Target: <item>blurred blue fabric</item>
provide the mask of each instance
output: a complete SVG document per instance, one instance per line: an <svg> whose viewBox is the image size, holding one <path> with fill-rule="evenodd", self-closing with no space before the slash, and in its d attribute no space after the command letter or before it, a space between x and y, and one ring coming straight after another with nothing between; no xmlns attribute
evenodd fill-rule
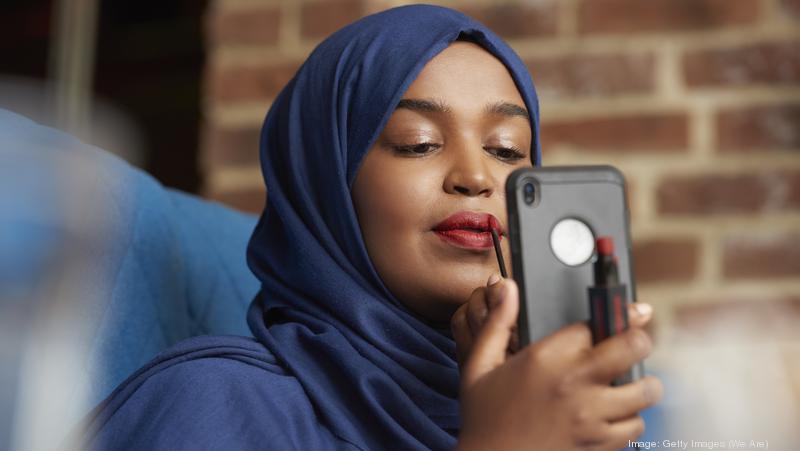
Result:
<svg viewBox="0 0 800 451"><path fill-rule="evenodd" d="M105 151L83 143L69 135L41 125L9 111L0 109L0 309L5 323L14 321L19 327L34 314L49 309L44 305L13 306L38 299L39 304L47 304L53 282L44 277L68 273L72 283L92 285L70 289L70 293L85 293L69 307L88 330L77 344L86 358L83 366L92 386L89 404L99 402L118 384L161 351L184 338L205 334L251 335L246 323L246 310L260 286L246 264L245 250L257 218L164 186L143 171ZM67 271L72 256L89 261L98 272L77 278ZM12 374L4 374L3 379L14 379Z"/></svg>

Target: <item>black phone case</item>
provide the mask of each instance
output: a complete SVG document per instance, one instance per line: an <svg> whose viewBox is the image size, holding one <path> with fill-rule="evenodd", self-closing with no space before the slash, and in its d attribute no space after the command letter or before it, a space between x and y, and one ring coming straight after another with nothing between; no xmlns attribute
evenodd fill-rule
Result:
<svg viewBox="0 0 800 451"><path fill-rule="evenodd" d="M520 311L518 325L520 345L524 346L540 339L571 323L590 320L590 309L587 288L594 285L592 264L597 258L596 248L592 243L592 255L584 263L573 266L563 263L553 252L549 236L558 222L568 218L576 219L588 225L594 238L605 235L613 238L618 263L619 283L626 286L628 303L636 300L626 188L623 174L613 166L603 165L582 166L554 166L517 169L509 175L506 184L508 227L514 278L520 289ZM536 192L533 204L525 203L524 185L529 182L533 184ZM631 380L641 377L644 367L640 364L632 369Z"/></svg>

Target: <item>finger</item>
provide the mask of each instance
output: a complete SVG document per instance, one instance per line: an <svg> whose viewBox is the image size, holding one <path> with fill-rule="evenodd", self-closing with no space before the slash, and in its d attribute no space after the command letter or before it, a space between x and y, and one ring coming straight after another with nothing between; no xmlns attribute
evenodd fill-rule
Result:
<svg viewBox="0 0 800 451"><path fill-rule="evenodd" d="M651 352L652 344L647 332L640 328L629 328L623 332L602 341L596 345L592 351L587 354L586 371L597 382L607 383L628 370L636 363L645 358Z"/></svg>
<svg viewBox="0 0 800 451"><path fill-rule="evenodd" d="M624 385L615 387L601 387L599 400L596 404L597 408L597 414L602 418L608 421L618 421L636 415L640 411L657 403L663 397L663 387L659 379L653 376L648 376Z"/></svg>
<svg viewBox="0 0 800 451"><path fill-rule="evenodd" d="M532 344L543 361L554 362L558 361L567 366L572 366L576 360L584 359L586 355L590 353L592 349L592 344L591 331L585 321L570 324L562 328L538 341Z"/></svg>
<svg viewBox="0 0 800 451"><path fill-rule="evenodd" d="M469 328L473 336L478 334L488 313L488 308L486 300L486 288L480 287L473 291L466 305L466 312Z"/></svg>
<svg viewBox="0 0 800 451"><path fill-rule="evenodd" d="M470 331L466 314L468 304L466 303L458 308L451 319L451 329L456 345L456 353L459 366L462 366L471 349L473 340L471 331Z"/></svg>
<svg viewBox="0 0 800 451"><path fill-rule="evenodd" d="M479 334L474 338L472 352L466 362L462 382L468 386L504 362L506 358L506 352L511 334L512 328L516 323L519 311L519 298L517 284L512 279L506 279L500 282L504 288L497 306L491 309Z"/></svg>
<svg viewBox="0 0 800 451"><path fill-rule="evenodd" d="M645 432L645 423L642 417L638 415L634 415L625 419L610 423L607 429L609 439L607 443L610 449L622 449L628 446L629 441L635 441Z"/></svg>
<svg viewBox="0 0 800 451"><path fill-rule="evenodd" d="M650 304L639 302L633 302L628 307L628 313L629 325L632 327L644 327L652 318L652 314L653 310Z"/></svg>
<svg viewBox="0 0 800 451"><path fill-rule="evenodd" d="M499 283L504 279L498 274L493 274L490 278L487 283L485 295L486 303L489 309L490 309L499 304L501 291L503 284Z"/></svg>

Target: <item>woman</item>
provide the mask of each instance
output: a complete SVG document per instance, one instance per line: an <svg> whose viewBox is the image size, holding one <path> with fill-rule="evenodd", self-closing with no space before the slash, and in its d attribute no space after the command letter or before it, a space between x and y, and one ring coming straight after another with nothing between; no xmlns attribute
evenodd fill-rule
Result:
<svg viewBox="0 0 800 451"><path fill-rule="evenodd" d="M474 212L482 222L491 215L506 224L502 184L513 169L540 163L537 97L528 72L513 51L482 25L453 10L417 4L388 10L359 20L322 41L277 98L266 117L261 139L261 161L269 199L248 248L248 263L263 285L249 311L248 322L255 337L199 337L178 344L127 380L93 413L87 441L94 447L112 449L466 449L615 449L636 438L644 426L636 413L658 400L660 382L650 377L625 387L609 387L607 382L649 353L649 339L640 328L650 317L631 311L635 328L592 349L587 326L578 323L514 354L513 330L520 301L515 283L496 277L496 262L483 234L447 231L441 223L457 212Z"/></svg>

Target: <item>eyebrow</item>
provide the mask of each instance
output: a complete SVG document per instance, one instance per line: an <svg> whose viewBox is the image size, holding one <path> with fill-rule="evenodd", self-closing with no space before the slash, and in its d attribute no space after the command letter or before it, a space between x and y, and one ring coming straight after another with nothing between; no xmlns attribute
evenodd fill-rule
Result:
<svg viewBox="0 0 800 451"><path fill-rule="evenodd" d="M397 108L402 108L420 112L437 113L451 113L452 109L443 101L436 99L403 99L399 101Z"/></svg>
<svg viewBox="0 0 800 451"><path fill-rule="evenodd" d="M493 103L487 104L484 110L488 114L508 116L510 117L519 116L529 119L529 112L524 108L516 104L500 101Z"/></svg>
<svg viewBox="0 0 800 451"><path fill-rule="evenodd" d="M438 99L403 99L398 102L397 108L402 108L420 112L435 113L443 113L448 114L452 112L452 108L446 103ZM491 102L485 105L484 110L485 114L506 116L511 117L519 116L528 119L529 115L528 111L524 108L515 104L503 101Z"/></svg>

